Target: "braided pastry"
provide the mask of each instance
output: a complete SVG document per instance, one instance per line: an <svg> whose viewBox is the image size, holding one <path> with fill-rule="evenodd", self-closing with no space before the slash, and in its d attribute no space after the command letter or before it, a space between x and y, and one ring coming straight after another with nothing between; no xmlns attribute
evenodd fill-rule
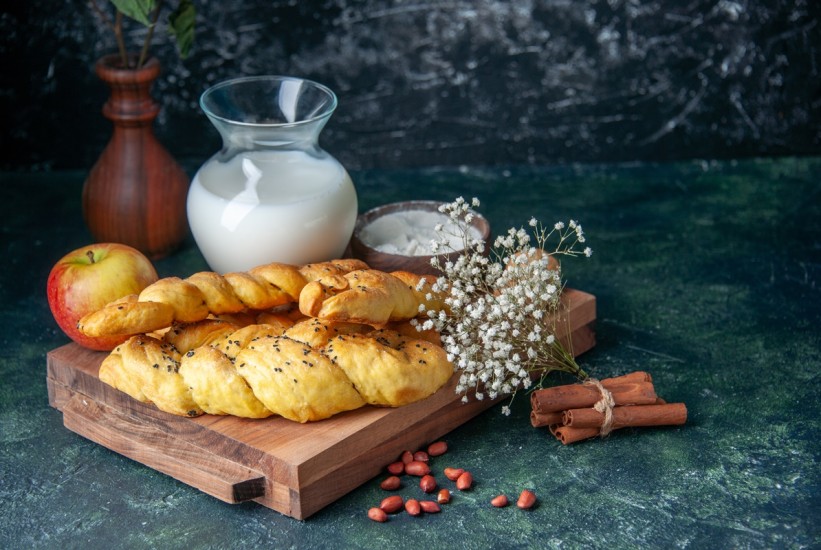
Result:
<svg viewBox="0 0 821 550"><path fill-rule="evenodd" d="M224 321L210 320L181 327L175 325L160 338L146 335L134 336L113 351L104 361L100 369L100 379L141 401L154 403L159 409L178 415L225 414L251 418L262 418L275 414L299 422L316 421L369 404L396 407L425 398L443 386L452 375L454 369L432 334L420 333L416 339L407 327L377 330L361 324L307 319L294 324L291 318L283 316L268 323L241 327Z"/></svg>
<svg viewBox="0 0 821 550"><path fill-rule="evenodd" d="M306 316L329 320L362 323L378 327L390 322L410 320L419 314L420 305L424 304L427 309L441 309L445 306L442 300L431 292L430 285L423 276L403 271L388 273L375 270L365 269L325 278L307 284L300 293L299 305L300 311Z"/></svg>
<svg viewBox="0 0 821 550"><path fill-rule="evenodd" d="M183 354L189 351L191 347L205 345L237 330L237 326L229 323L208 320L185 327L173 327L162 337L147 335L139 335L132 337L112 351L102 363L99 373L100 380L140 401L154 403L159 409L179 415L196 416L204 412L191 397L179 373L180 361ZM171 342L176 342L180 348Z"/></svg>
<svg viewBox="0 0 821 550"><path fill-rule="evenodd" d="M275 263L257 267L247 272L229 273L222 275L212 272L195 273L186 279L171 277L161 279L146 288L137 296L130 296L112 303L80 319L78 327L84 334L95 337L110 335L132 335L151 332L170 326L173 322L188 323L203 320L212 315L235 314L250 310L263 310L299 301L300 293L305 285L312 281L320 281L326 278L336 278L350 271L368 268L365 263L351 259L312 264L300 267Z"/></svg>

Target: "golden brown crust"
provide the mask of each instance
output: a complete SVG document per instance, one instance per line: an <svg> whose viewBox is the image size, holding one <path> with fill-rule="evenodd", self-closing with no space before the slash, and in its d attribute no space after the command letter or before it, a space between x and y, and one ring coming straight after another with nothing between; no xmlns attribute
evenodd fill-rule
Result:
<svg viewBox="0 0 821 550"><path fill-rule="evenodd" d="M364 405L363 399L352 385L345 373L324 354L301 342L283 336L262 338L241 351L236 360L236 371L243 377L266 408L279 415L294 421L304 422L321 420L342 412L355 409Z"/></svg>
<svg viewBox="0 0 821 550"><path fill-rule="evenodd" d="M366 325L313 319L307 319L294 324L286 316L274 324L237 327L223 321L211 320L184 326L174 326L160 339L144 335L134 336L107 356L100 371L100 379L141 401L153 403L162 410L178 415L225 414L253 418L263 418L274 413L298 422L315 421L368 404L397 407L425 398L443 386L454 372L442 347L421 338L414 338L407 327L408 334L386 329L376 330Z"/></svg>
<svg viewBox="0 0 821 550"><path fill-rule="evenodd" d="M405 272L387 273L375 270L357 270L329 280L314 281L306 285L300 294L299 303L300 311L307 316L328 320L360 323L379 327L391 322L406 321L417 316L423 303L427 308L441 309L442 301L431 292L430 288L423 276Z"/></svg>
<svg viewBox="0 0 821 550"><path fill-rule="evenodd" d="M336 278L348 269L361 269L368 266L357 260L337 260L301 267L275 263L257 267L245 273L229 273L222 276L212 272L199 272L185 279L170 277L161 279L144 289L137 298L112 303L97 311L83 317L77 327L86 335L94 337L113 335L131 335L150 332L166 328L174 322L197 322L212 315L235 314L250 310L260 311L299 301L300 292L305 285L317 278Z"/></svg>
<svg viewBox="0 0 821 550"><path fill-rule="evenodd" d="M179 373L179 353L169 344L147 335L140 335L131 338L113 350L102 363L99 374L100 380L126 393L137 400L147 403L152 403L159 409L173 414L185 416L197 416L203 412L192 397Z"/></svg>
<svg viewBox="0 0 821 550"><path fill-rule="evenodd" d="M446 383L453 373L453 366L448 362L445 350L429 342L406 337L394 331L384 329L365 334L340 335L329 343L330 352L335 361L351 381L366 403L374 405L396 407L415 402L431 395Z"/></svg>
<svg viewBox="0 0 821 550"><path fill-rule="evenodd" d="M82 318L78 324L79 329L86 334L94 336L147 333L171 325L174 319L174 311L165 304L149 302L138 302L138 295L131 295L106 305L102 311L107 312L103 315L90 314Z"/></svg>

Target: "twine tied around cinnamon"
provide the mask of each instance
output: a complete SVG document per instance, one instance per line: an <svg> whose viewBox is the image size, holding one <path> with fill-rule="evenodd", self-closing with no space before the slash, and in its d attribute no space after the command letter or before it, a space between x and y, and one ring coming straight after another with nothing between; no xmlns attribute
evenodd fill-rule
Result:
<svg viewBox="0 0 821 550"><path fill-rule="evenodd" d="M589 379L580 383L537 389L531 395L531 422L534 427L547 426L551 434L565 445L591 438L607 436L610 432L627 427L683 425L688 417L685 403L669 403L657 396L649 372L637 371L620 376L601 380Z"/></svg>
<svg viewBox="0 0 821 550"><path fill-rule="evenodd" d="M606 437L613 430L613 409L616 405L612 393L604 387L602 383L597 379L593 378L589 378L582 384L594 386L601 393L601 398L593 406L594 409L604 415L604 419L600 428L599 433L600 437Z"/></svg>

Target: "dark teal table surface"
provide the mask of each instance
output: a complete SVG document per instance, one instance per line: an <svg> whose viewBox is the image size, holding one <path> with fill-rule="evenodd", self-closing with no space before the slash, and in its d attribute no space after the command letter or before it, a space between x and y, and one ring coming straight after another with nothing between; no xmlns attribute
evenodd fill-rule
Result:
<svg viewBox="0 0 821 550"><path fill-rule="evenodd" d="M477 196L495 231L526 224L532 215L547 223L569 218L580 219L595 255L590 259L565 262L568 285L596 294L598 301L597 346L581 359L589 373L601 377L637 370L649 370L662 397L687 404L690 418L684 427L618 430L611 437L565 446L530 426L526 399L515 400L511 417L502 416L498 405L445 437L452 450L437 463L471 469L477 482L473 492L459 493L441 514L414 518L402 513L384 525L368 521L365 511L384 496L376 478L301 523L253 503L229 505L75 435L63 427L61 413L49 407L46 388L46 352L68 342L51 318L45 296L46 277L53 263L67 251L91 242L79 210L83 173L1 174L0 201L4 267L0 272L0 306L3 320L0 350L0 548L588 548L797 548L821 546L820 438L821 434L821 159L781 159L651 165L427 169L354 173L362 209L402 199L442 199ZM185 275L208 268L191 243L175 255L156 263L161 276ZM540 504L532 511L492 508L488 501L501 491L515 497L524 486L536 490Z"/></svg>

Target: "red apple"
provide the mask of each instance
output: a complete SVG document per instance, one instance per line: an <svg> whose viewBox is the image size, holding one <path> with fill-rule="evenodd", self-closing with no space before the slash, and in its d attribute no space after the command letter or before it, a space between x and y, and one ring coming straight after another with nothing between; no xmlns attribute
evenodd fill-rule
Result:
<svg viewBox="0 0 821 550"><path fill-rule="evenodd" d="M131 294L137 294L158 279L155 267L141 252L129 246L116 243L99 243L83 247L68 253L55 264L50 273L47 284L48 303L55 320L66 335L77 343L89 349L109 351L127 339L126 335L94 338L82 334L77 327L77 323L84 315L100 309L108 303Z"/></svg>

